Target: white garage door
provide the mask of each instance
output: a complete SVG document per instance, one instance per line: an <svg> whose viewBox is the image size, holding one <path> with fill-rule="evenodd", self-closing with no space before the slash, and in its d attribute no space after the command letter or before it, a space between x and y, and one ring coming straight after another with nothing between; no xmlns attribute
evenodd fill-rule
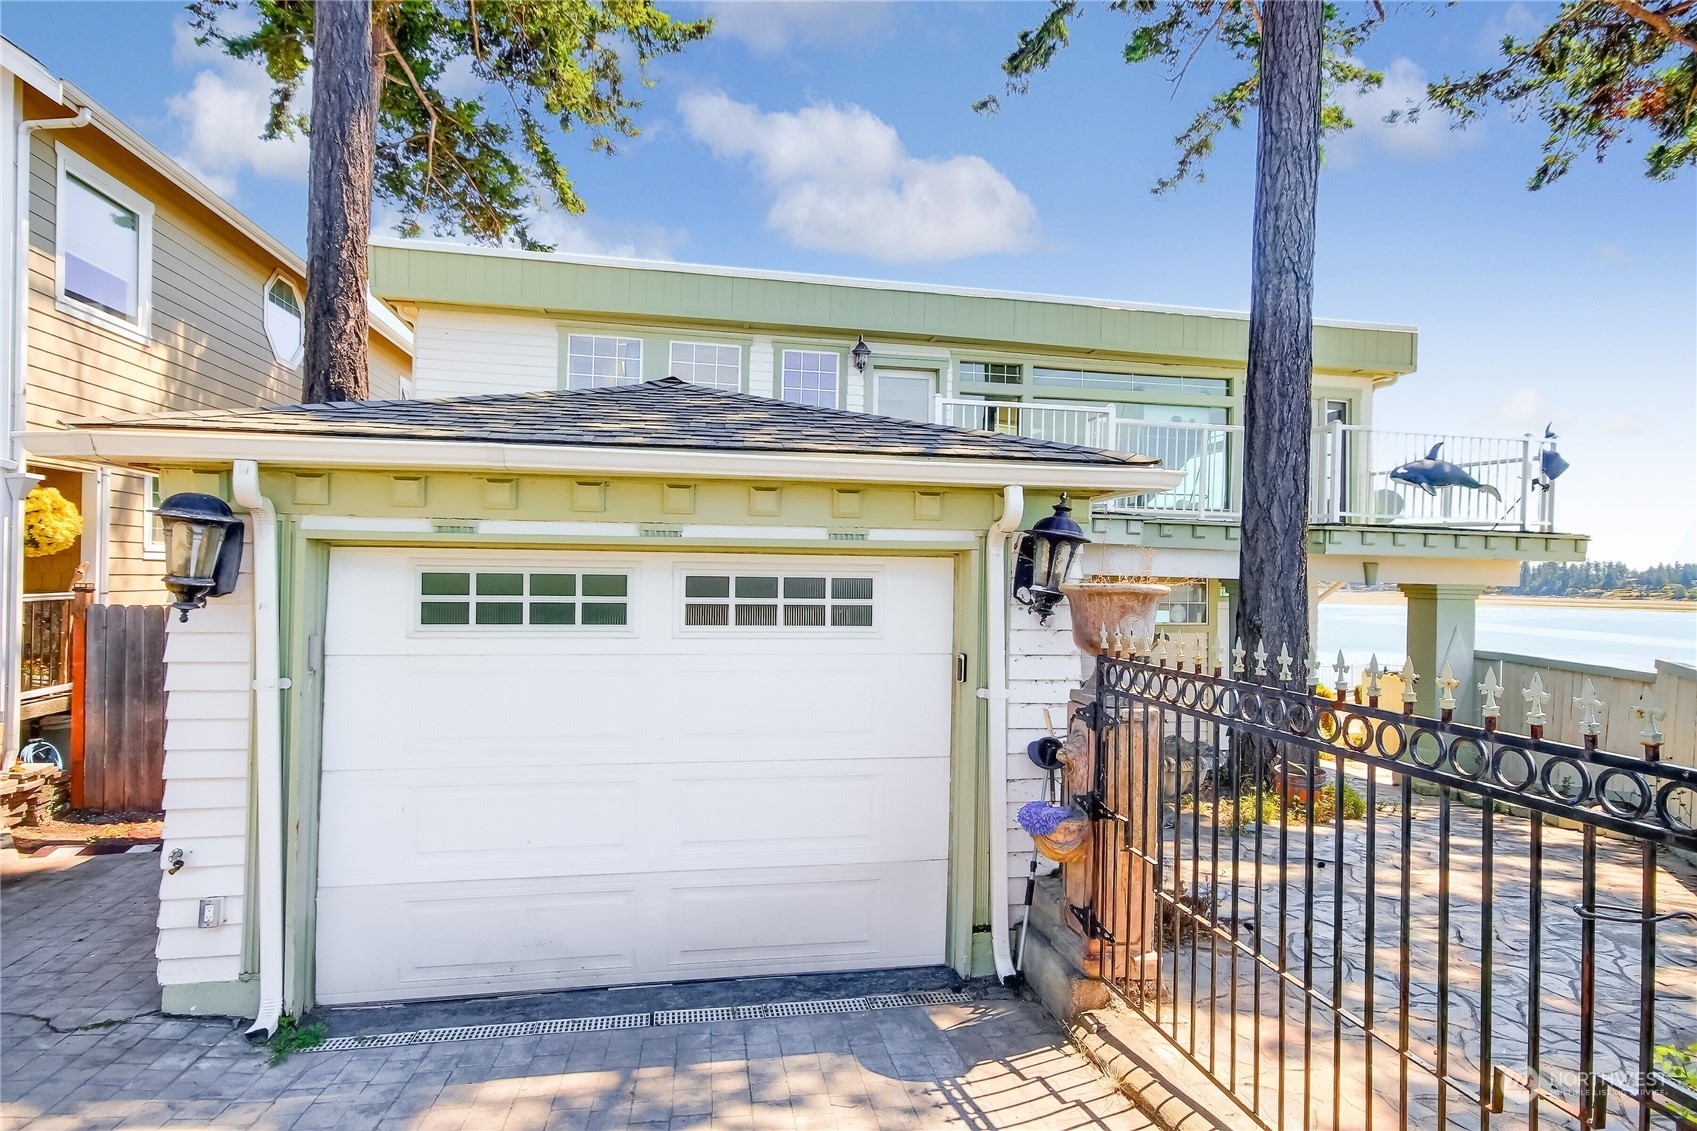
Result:
<svg viewBox="0 0 1697 1131"><path fill-rule="evenodd" d="M332 552L327 623L317 950L317 998L328 1004L738 975L930 964L943 961L950 741L952 565L948 560L789 556L443 551L348 548Z"/></svg>

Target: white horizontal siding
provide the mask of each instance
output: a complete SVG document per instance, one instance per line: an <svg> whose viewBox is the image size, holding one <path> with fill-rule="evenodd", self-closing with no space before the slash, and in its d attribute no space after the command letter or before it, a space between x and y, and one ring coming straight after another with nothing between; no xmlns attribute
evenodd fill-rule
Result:
<svg viewBox="0 0 1697 1131"><path fill-rule="evenodd" d="M471 395L552 390L558 387L559 330L554 320L544 317L510 316L426 308L420 308L415 328L413 370L415 396L426 399Z"/></svg>
<svg viewBox="0 0 1697 1131"><path fill-rule="evenodd" d="M161 863L168 866L172 852L182 850L186 865L174 875L161 875L156 954L161 985L233 981L241 974L247 846L252 663L251 659L252 573L244 571L236 592L192 614L187 621L170 619L166 647L165 814ZM198 901L208 897L223 897L225 922L216 929L198 927ZM252 562L251 537L243 563Z"/></svg>
<svg viewBox="0 0 1697 1131"><path fill-rule="evenodd" d="M1008 898L1011 924L1016 927L1021 922L1024 888L1033 853L1032 840L1019 826L1015 817L1021 805L1044 796L1045 774L1028 759L1027 744L1049 733L1043 716L1046 707L1057 736L1064 736L1068 725L1068 696L1081 682L1079 656L1070 634L1070 609L1063 601L1045 626L1028 609L1010 600L1008 614L1008 737L1006 822L1008 830ZM1055 869L1055 863L1042 858L1038 871L1045 875Z"/></svg>

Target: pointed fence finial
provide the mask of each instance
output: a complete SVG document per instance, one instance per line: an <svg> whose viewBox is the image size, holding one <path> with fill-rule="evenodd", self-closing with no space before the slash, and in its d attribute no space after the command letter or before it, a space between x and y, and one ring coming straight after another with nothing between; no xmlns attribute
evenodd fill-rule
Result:
<svg viewBox="0 0 1697 1131"><path fill-rule="evenodd" d="M1542 726L1547 723L1548 717L1544 710L1552 696L1546 689L1540 673L1535 671L1531 678L1530 685L1521 693L1527 706L1525 721L1528 726Z"/></svg>
<svg viewBox="0 0 1697 1131"><path fill-rule="evenodd" d="M1184 669L1188 660L1188 648L1186 638L1181 634L1175 641L1175 665L1180 670Z"/></svg>
<svg viewBox="0 0 1697 1131"><path fill-rule="evenodd" d="M1596 694L1592 679L1586 678L1583 682L1581 695L1574 697L1573 702L1580 711L1580 734L1588 736L1595 736L1601 733L1600 715L1606 706Z"/></svg>
<svg viewBox="0 0 1697 1131"><path fill-rule="evenodd" d="M1166 637L1162 635L1156 644L1152 653L1152 658L1158 666L1164 667L1168 660L1169 656Z"/></svg>
<svg viewBox="0 0 1697 1131"><path fill-rule="evenodd" d="M1100 652L1107 655L1110 651L1110 640L1107 625L1104 623L1099 626L1100 638Z"/></svg>
<svg viewBox="0 0 1697 1131"><path fill-rule="evenodd" d="M1441 692L1439 702L1440 710L1453 711L1457 704L1453 694L1454 690L1460 686L1460 681L1454 677L1451 665L1446 662L1436 682Z"/></svg>
<svg viewBox="0 0 1697 1131"><path fill-rule="evenodd" d="M1282 682L1286 683L1290 682L1293 676L1292 667L1294 661L1286 644L1282 644L1277 657L1277 662L1279 666L1278 679Z"/></svg>
<svg viewBox="0 0 1697 1131"><path fill-rule="evenodd" d="M1402 699L1405 706L1412 707L1417 701L1416 685L1420 678L1414 669L1414 665L1411 656L1405 656L1405 660L1399 675L1403 686L1402 693Z"/></svg>
<svg viewBox="0 0 1697 1131"><path fill-rule="evenodd" d="M1376 653L1370 656L1370 662L1365 671L1366 680L1365 689L1368 698L1377 700L1381 691L1380 677L1383 673L1383 669L1378 664Z"/></svg>
<svg viewBox="0 0 1697 1131"><path fill-rule="evenodd" d="M1340 696L1347 690L1349 673L1351 669L1343 653L1340 649L1332 669L1336 676L1336 685L1333 690Z"/></svg>
<svg viewBox="0 0 1697 1131"><path fill-rule="evenodd" d="M1232 671L1235 675L1241 675L1246 671L1244 660L1247 653L1240 637L1233 646L1231 653L1233 658Z"/></svg>
<svg viewBox="0 0 1697 1131"><path fill-rule="evenodd" d="M1316 650L1312 648L1305 662L1306 672L1306 680L1309 687L1317 686L1321 681L1322 665Z"/></svg>
<svg viewBox="0 0 1697 1131"><path fill-rule="evenodd" d="M1484 697L1482 708L1482 717L1488 719L1499 718L1502 712L1497 698L1505 691L1498 679L1496 666L1488 667L1484 680L1477 685L1477 689Z"/></svg>
<svg viewBox="0 0 1697 1131"><path fill-rule="evenodd" d="M1264 678L1268 675L1267 666L1268 654L1263 643L1259 640L1252 656L1255 662L1253 674L1258 678Z"/></svg>
<svg viewBox="0 0 1697 1131"><path fill-rule="evenodd" d="M1656 704L1649 690L1645 690L1640 696L1633 709L1636 716L1644 721L1644 725L1640 733L1640 737L1645 745L1658 746L1662 743L1664 737L1659 725L1666 714L1665 710Z"/></svg>
<svg viewBox="0 0 1697 1131"><path fill-rule="evenodd" d="M1120 629L1116 627L1112 639L1112 654L1116 657L1122 656L1125 646L1125 639Z"/></svg>

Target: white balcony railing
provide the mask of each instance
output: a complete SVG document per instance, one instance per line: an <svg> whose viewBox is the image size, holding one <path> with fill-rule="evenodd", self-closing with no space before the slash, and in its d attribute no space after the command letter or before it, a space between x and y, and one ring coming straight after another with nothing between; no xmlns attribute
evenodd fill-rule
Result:
<svg viewBox="0 0 1697 1131"><path fill-rule="evenodd" d="M1239 513L1238 469L1242 458L1242 426L1199 423L1122 421L1117 424L1115 450L1157 457L1165 468L1184 472L1179 485L1161 494L1120 498L1108 504L1109 509L1173 517L1192 517L1212 521L1235 521Z"/></svg>
<svg viewBox="0 0 1697 1131"><path fill-rule="evenodd" d="M1397 525L1554 532L1554 485L1541 477L1542 455L1553 443L1526 435L1520 438L1475 436L1384 430L1334 423L1313 437L1311 521L1318 523ZM1417 483L1391 478L1392 471L1427 458L1436 446L1437 459L1452 466L1478 486L1457 482L1428 491ZM1440 468L1436 478L1459 478L1454 471Z"/></svg>
<svg viewBox="0 0 1697 1131"><path fill-rule="evenodd" d="M1066 405L957 399L935 397L933 403L933 418L935 422L957 427L1113 450L1113 410L1107 405Z"/></svg>
<svg viewBox="0 0 1697 1131"><path fill-rule="evenodd" d="M1388 430L1333 423L1311 435L1310 520L1316 524L1393 525L1554 533L1554 485L1541 477L1541 459L1553 442L1532 437L1482 437ZM937 398L933 417L939 423L1155 456L1164 467L1184 472L1179 485L1162 494L1124 497L1105 504L1113 512L1155 518L1188 518L1231 524L1241 517L1242 426L1175 422L1115 421L1112 407ZM1416 482L1391 479L1392 470L1423 459L1439 444L1438 457L1480 485L1435 486L1430 494Z"/></svg>

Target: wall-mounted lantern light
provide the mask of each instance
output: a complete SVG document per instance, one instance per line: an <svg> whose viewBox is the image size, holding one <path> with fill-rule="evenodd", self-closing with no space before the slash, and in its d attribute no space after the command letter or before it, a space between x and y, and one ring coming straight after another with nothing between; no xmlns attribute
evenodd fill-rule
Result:
<svg viewBox="0 0 1697 1131"><path fill-rule="evenodd" d="M864 372L867 366L871 351L864 339L864 335L860 335L856 344L850 352L853 365L857 372Z"/></svg>
<svg viewBox="0 0 1697 1131"><path fill-rule="evenodd" d="M207 598L226 595L236 588L241 561L244 525L224 502L215 496L197 493L177 493L163 500L156 513L163 520L166 551L166 586L176 599L173 604L185 622L189 611L203 607Z"/></svg>
<svg viewBox="0 0 1697 1131"><path fill-rule="evenodd" d="M1089 541L1078 524L1071 519L1067 495L1063 493L1052 514L1039 521L1022 536L1015 563L1013 586L1015 599L1035 610L1041 623L1046 623L1062 596L1060 587L1071 575L1080 547Z"/></svg>

